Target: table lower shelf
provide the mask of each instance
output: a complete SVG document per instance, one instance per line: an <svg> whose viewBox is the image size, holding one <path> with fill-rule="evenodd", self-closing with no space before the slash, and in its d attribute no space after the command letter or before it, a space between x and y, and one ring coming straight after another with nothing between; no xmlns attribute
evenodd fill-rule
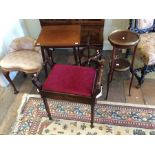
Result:
<svg viewBox="0 0 155 155"><path fill-rule="evenodd" d="M126 71L130 69L130 63L127 59L119 58L120 59L115 59L114 66L114 70L116 71L120 71L121 72Z"/></svg>

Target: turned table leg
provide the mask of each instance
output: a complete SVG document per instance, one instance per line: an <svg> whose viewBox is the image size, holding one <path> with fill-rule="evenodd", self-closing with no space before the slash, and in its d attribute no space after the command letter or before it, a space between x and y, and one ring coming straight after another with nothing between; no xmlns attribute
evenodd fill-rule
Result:
<svg viewBox="0 0 155 155"><path fill-rule="evenodd" d="M47 102L47 99L46 98L42 96L43 101L45 106L46 111L50 121L51 119L52 121L52 116L51 115L49 106Z"/></svg>

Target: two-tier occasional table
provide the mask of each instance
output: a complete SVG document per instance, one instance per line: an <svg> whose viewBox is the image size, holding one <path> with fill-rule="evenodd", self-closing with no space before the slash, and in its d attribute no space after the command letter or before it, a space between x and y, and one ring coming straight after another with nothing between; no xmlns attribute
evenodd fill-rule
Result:
<svg viewBox="0 0 155 155"><path fill-rule="evenodd" d="M133 32L129 30L115 30L109 35L108 39L111 44L113 47L112 55L112 59L110 63L110 69L108 74L107 85L107 90L106 99L108 98L109 86L109 85L112 80L113 76L113 72L116 71L123 72L121 71L126 71L130 69L130 71L132 75L130 82L129 91L129 95L131 95L131 88L133 80L134 74L134 70L133 68L135 56L137 45L139 41L139 36L138 34ZM120 50L118 49L133 49L133 53L131 63L126 59L124 58L117 58L116 55L116 50Z"/></svg>

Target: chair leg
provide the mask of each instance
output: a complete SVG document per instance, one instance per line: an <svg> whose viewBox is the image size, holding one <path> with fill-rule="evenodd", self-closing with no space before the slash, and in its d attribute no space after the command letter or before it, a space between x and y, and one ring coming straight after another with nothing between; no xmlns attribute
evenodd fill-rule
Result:
<svg viewBox="0 0 155 155"><path fill-rule="evenodd" d="M143 69L142 69L141 73L140 84L139 82L140 86L141 86L144 81L145 76L147 72L147 67L148 69L147 65L144 65Z"/></svg>
<svg viewBox="0 0 155 155"><path fill-rule="evenodd" d="M51 119L52 121L52 116L51 115L49 106L47 102L47 99L44 97L42 97L45 107L46 110L50 121Z"/></svg>
<svg viewBox="0 0 155 155"><path fill-rule="evenodd" d="M28 77L27 76L27 74L23 72L22 73L24 78Z"/></svg>
<svg viewBox="0 0 155 155"><path fill-rule="evenodd" d="M9 82L13 88L14 90L14 94L17 94L19 92L16 88L14 84L9 75L11 73L7 71L3 71L2 69L2 72L5 77Z"/></svg>
<svg viewBox="0 0 155 155"><path fill-rule="evenodd" d="M138 85L135 87L140 88L141 86L144 82L145 75L150 72L149 70L149 66L145 65L144 66L144 67L136 69L134 74L136 78L138 81ZM137 72L141 72L141 76L138 75Z"/></svg>
<svg viewBox="0 0 155 155"><path fill-rule="evenodd" d="M92 103L91 106L91 128L95 127L94 126L93 124L94 122L94 111L95 103Z"/></svg>

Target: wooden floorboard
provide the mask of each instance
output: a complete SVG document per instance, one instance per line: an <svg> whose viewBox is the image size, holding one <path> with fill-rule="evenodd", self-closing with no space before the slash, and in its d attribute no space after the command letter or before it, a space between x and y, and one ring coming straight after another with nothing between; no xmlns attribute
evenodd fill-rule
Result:
<svg viewBox="0 0 155 155"><path fill-rule="evenodd" d="M126 103L140 104L144 104L142 105L146 104L144 102L144 100L141 89L137 89L136 87L137 81L134 80L133 83L131 90L131 96L129 96L129 88L130 80L124 80L124 89L126 101Z"/></svg>
<svg viewBox="0 0 155 155"><path fill-rule="evenodd" d="M141 89L142 91L142 95L145 101L145 104L151 105L155 105L155 80L153 79L146 79L144 84L143 84Z"/></svg>

